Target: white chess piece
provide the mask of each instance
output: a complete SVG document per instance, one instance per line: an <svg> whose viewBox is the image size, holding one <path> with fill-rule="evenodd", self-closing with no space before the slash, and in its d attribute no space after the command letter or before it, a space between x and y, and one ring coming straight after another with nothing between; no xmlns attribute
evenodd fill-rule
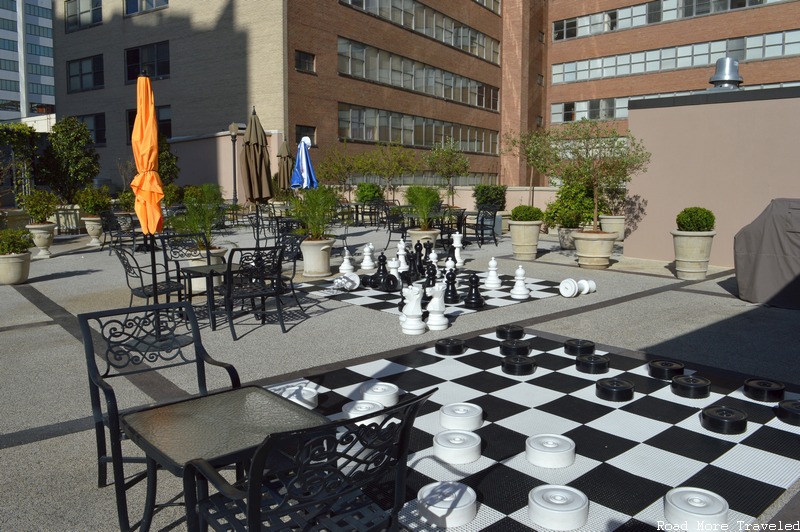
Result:
<svg viewBox="0 0 800 532"><path fill-rule="evenodd" d="M440 278L441 276L441 272L438 265L438 255L435 250L432 250L428 256L428 260L433 264L436 270L436 278Z"/></svg>
<svg viewBox="0 0 800 532"><path fill-rule="evenodd" d="M455 268L455 262L452 257L448 257L445 262L445 273Z"/></svg>
<svg viewBox="0 0 800 532"><path fill-rule="evenodd" d="M530 295L530 291L525 284L525 271L520 264L515 272L515 284L510 293L511 298L521 300L528 299Z"/></svg>
<svg viewBox="0 0 800 532"><path fill-rule="evenodd" d="M486 288L495 289L502 287L502 282L497 272L498 269L497 262L493 256L488 265L488 275L485 281L484 285Z"/></svg>
<svg viewBox="0 0 800 532"><path fill-rule="evenodd" d="M343 258L343 261L339 268L339 272L343 274L346 273L350 273L354 272L354 268L351 261L352 258L348 248L345 248L345 254Z"/></svg>
<svg viewBox="0 0 800 532"><path fill-rule="evenodd" d="M363 249L364 257L361 264L361 269L370 270L377 268L372 257L372 252L373 248L372 248L371 244L366 244Z"/></svg>
<svg viewBox="0 0 800 532"><path fill-rule="evenodd" d="M426 288L427 295L431 298L426 308L429 314L427 322L428 329L433 330L445 330L450 326L448 318L444 316L445 307L444 300L444 295L445 285L442 283L438 283L433 287Z"/></svg>
<svg viewBox="0 0 800 532"><path fill-rule="evenodd" d="M426 329L425 323L422 319L421 301L423 293L419 287L411 286L403 289L403 294L405 301L400 319L402 331L406 334L411 335L420 335L424 333Z"/></svg>
<svg viewBox="0 0 800 532"><path fill-rule="evenodd" d="M409 270L409 266L407 261L406 254L407 254L405 242L401 239L397 246L397 259L399 262L398 272L405 272Z"/></svg>
<svg viewBox="0 0 800 532"><path fill-rule="evenodd" d="M453 243L454 250L455 262L456 267L460 268L464 266L464 261L461 255L461 249L463 248L463 244L462 240L464 236L457 232L452 235Z"/></svg>
<svg viewBox="0 0 800 532"><path fill-rule="evenodd" d="M399 270L398 271L399 266L399 262L396 258L387 260L387 266L389 270L389 274L395 276L398 280L400 279Z"/></svg>

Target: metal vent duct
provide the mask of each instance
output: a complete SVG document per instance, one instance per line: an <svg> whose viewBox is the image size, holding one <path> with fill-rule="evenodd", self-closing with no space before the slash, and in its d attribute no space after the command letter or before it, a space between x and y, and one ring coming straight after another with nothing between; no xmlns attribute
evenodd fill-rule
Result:
<svg viewBox="0 0 800 532"><path fill-rule="evenodd" d="M709 81L709 83L715 86L707 90L735 90L739 89L739 85L743 82L743 78L739 75L739 61L730 57L725 57L717 60L716 65L716 71Z"/></svg>

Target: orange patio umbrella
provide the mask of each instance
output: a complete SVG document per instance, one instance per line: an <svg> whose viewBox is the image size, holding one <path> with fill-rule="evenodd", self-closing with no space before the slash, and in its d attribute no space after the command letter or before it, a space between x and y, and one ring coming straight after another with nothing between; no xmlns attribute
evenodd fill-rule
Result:
<svg viewBox="0 0 800 532"><path fill-rule="evenodd" d="M150 78L145 75L140 75L137 81L137 112L132 133L131 141L135 163L138 172L131 184L133 191L136 196L135 211L139 220L143 233L153 235L161 231L163 226L163 217L160 205L163 195L162 185L158 171L158 132L153 93Z"/></svg>

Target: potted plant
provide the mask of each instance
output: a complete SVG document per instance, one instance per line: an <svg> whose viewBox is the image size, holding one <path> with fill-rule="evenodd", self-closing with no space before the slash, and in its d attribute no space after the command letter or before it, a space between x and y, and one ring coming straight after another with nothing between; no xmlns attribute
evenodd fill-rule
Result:
<svg viewBox="0 0 800 532"><path fill-rule="evenodd" d="M593 201L590 191L582 184L566 183L559 188L555 200L547 205L544 215L544 221L547 226L556 229L561 249L574 250L575 246L572 234L591 221L593 209Z"/></svg>
<svg viewBox="0 0 800 532"><path fill-rule="evenodd" d="M59 198L55 193L41 189L35 189L19 196L19 204L31 218L31 223L24 227L29 230L35 244L39 250L35 258L39 259L50 258L52 255L49 249L53 242L56 223L49 219L55 215L59 205Z"/></svg>
<svg viewBox="0 0 800 532"><path fill-rule="evenodd" d="M629 134L620 134L614 126L605 122L583 119L549 130L542 129L522 135L515 142L525 155L528 164L543 174L560 179L563 184L580 184L592 191L593 208L591 229L584 229L573 233L579 265L584 268L597 269L607 268L610 264L610 257L618 234L600 231L599 218L601 202L601 192L606 188L623 186L629 182L634 175L644 170L649 162L650 155L641 143Z"/></svg>
<svg viewBox="0 0 800 532"><path fill-rule="evenodd" d="M439 191L436 187L419 185L410 185L405 192L405 199L408 206L408 213L417 225L415 228L408 229L407 233L412 243L429 241L435 243L439 234L439 230L432 227L435 214L441 202Z"/></svg>
<svg viewBox="0 0 800 532"><path fill-rule="evenodd" d="M87 233L91 238L88 246L101 246L100 236L103 232L100 214L110 209L112 200L108 187L106 185L97 188L93 187L89 187L81 189L75 193L75 200L80 207L83 214L81 219L85 225Z"/></svg>
<svg viewBox="0 0 800 532"><path fill-rule="evenodd" d="M675 259L676 277L683 280L700 280L706 277L713 240L715 233L715 216L709 209L694 206L683 209L676 217L677 230L672 230Z"/></svg>
<svg viewBox="0 0 800 532"><path fill-rule="evenodd" d="M29 232L23 229L2 229L0 232L0 285L9 285L25 283L28 279L29 275L31 258L30 247L34 246L34 243Z"/></svg>
<svg viewBox="0 0 800 532"><path fill-rule="evenodd" d="M291 200L291 214L301 222L306 237L301 244L301 248L303 256L303 277L326 277L331 275L330 262L330 253L335 239L328 234L332 222L336 219L339 200L337 193L332 187L322 185L317 188L303 190Z"/></svg>
<svg viewBox="0 0 800 532"><path fill-rule="evenodd" d="M601 230L605 232L613 232L618 234L616 241L620 242L624 240L625 236L626 223L625 210L627 198L627 187L623 184L618 184L612 183L606 185L601 192L601 201L604 205L601 209L602 214L598 217Z"/></svg>
<svg viewBox="0 0 800 532"><path fill-rule="evenodd" d="M514 258L518 260L535 260L537 256L538 242L544 215L543 211L540 208L528 205L518 205L512 209L509 224L512 243L512 249Z"/></svg>

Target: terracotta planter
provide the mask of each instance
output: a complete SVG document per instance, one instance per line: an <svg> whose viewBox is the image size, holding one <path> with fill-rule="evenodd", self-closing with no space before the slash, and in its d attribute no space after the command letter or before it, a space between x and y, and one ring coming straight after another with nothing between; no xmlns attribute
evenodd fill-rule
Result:
<svg viewBox="0 0 800 532"><path fill-rule="evenodd" d="M538 243L541 229L542 221L517 221L509 220L509 227L511 238L513 255L515 259L520 260L532 261L536 259L538 250Z"/></svg>
<svg viewBox="0 0 800 532"><path fill-rule="evenodd" d="M604 269L610 267L610 259L617 236L617 233L581 231L576 231L573 235L579 267L590 269Z"/></svg>
<svg viewBox="0 0 800 532"><path fill-rule="evenodd" d="M311 240L306 239L300 245L303 256L303 276L312 278L315 277L327 277L332 275L330 265L330 255L335 239Z"/></svg>
<svg viewBox="0 0 800 532"><path fill-rule="evenodd" d="M599 217L600 227L603 232L614 232L618 234L616 241L619 242L623 241L625 237L625 216L600 215Z"/></svg>
<svg viewBox="0 0 800 532"><path fill-rule="evenodd" d="M407 230L407 236L411 249L419 240L423 245L426 241L431 242L435 245L440 233L439 229L424 230L417 228Z"/></svg>
<svg viewBox="0 0 800 532"><path fill-rule="evenodd" d="M0 285L13 285L25 283L28 279L29 275L31 259L31 253L28 252L20 254L12 254L0 255Z"/></svg>
<svg viewBox="0 0 800 532"><path fill-rule="evenodd" d="M701 280L706 278L710 255L715 231L709 231L697 232L672 230L675 258L676 278L684 280Z"/></svg>
<svg viewBox="0 0 800 532"><path fill-rule="evenodd" d="M102 245L100 238L103 234L102 222L100 217L88 216L80 219L84 222L87 233L91 239L88 245L98 247Z"/></svg>
<svg viewBox="0 0 800 532"><path fill-rule="evenodd" d="M41 224L29 224L25 226L29 231L35 244L39 251L34 258L41 259L51 258L52 255L49 249L53 243L54 237L54 231L56 227L56 223L45 223Z"/></svg>

